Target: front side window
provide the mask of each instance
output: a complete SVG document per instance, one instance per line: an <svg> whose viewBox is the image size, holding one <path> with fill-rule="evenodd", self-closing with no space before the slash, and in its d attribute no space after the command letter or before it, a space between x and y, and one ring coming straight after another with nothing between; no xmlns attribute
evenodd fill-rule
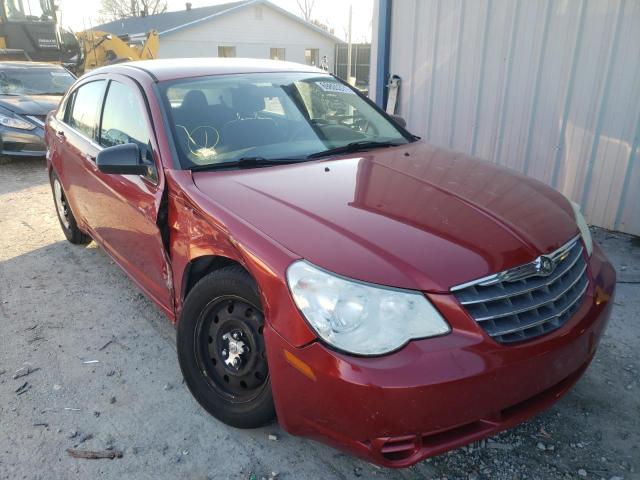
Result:
<svg viewBox="0 0 640 480"><path fill-rule="evenodd" d="M225 58L232 58L236 57L236 48L233 46L218 46L218 57Z"/></svg>
<svg viewBox="0 0 640 480"><path fill-rule="evenodd" d="M282 73L261 73L237 75L221 75L177 80L160 83L163 100L168 107L171 125L183 167L208 166L237 162L245 158L306 160L309 155L321 156L329 150L353 144L371 143L403 144L412 141L412 137L403 132L350 87L327 74L286 72Z"/></svg>
<svg viewBox="0 0 640 480"><path fill-rule="evenodd" d="M15 66L8 68L3 68L0 72L0 95L63 95L76 79L66 70L59 67L42 67L26 66L24 67Z"/></svg>
<svg viewBox="0 0 640 480"><path fill-rule="evenodd" d="M4 10L8 21L54 21L53 9L49 0L4 0L3 2Z"/></svg>
<svg viewBox="0 0 640 480"><path fill-rule="evenodd" d="M151 158L151 153L149 149L149 136L146 121L147 113L135 91L128 86L116 81L111 81L108 88L104 105L100 129L99 142L104 148L131 142L139 146L142 158Z"/></svg>
<svg viewBox="0 0 640 480"><path fill-rule="evenodd" d="M285 49L283 48L271 48L270 51L270 58L273 60L281 60L281 61L285 60Z"/></svg>
<svg viewBox="0 0 640 480"><path fill-rule="evenodd" d="M70 113L68 116L68 124L75 129L92 139L94 138L98 123L100 107L105 84L105 80L99 80L88 83L82 85L75 91Z"/></svg>

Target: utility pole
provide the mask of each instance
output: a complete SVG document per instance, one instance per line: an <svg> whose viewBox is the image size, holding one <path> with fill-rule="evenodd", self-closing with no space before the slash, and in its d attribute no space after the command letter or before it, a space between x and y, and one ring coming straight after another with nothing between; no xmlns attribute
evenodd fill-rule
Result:
<svg viewBox="0 0 640 480"><path fill-rule="evenodd" d="M349 10L348 33L347 61L347 82L351 84L351 80L352 76L351 74L352 66L352 4L350 4Z"/></svg>

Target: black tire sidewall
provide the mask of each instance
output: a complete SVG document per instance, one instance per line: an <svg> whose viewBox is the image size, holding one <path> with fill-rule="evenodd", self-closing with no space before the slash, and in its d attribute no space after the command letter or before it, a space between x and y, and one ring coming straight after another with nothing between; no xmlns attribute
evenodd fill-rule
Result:
<svg viewBox="0 0 640 480"><path fill-rule="evenodd" d="M52 169L50 176L50 184L52 192L56 214L61 228L68 241L74 244L85 244L90 242L91 238L86 234L80 230L78 226L70 206L67 199L67 206L69 213L69 217L68 219L69 225L68 229L64 224L60 216L60 212L58 210L55 196L54 181L59 182L61 189L63 189L62 184L56 173ZM66 199L66 192L65 197Z"/></svg>
<svg viewBox="0 0 640 480"><path fill-rule="evenodd" d="M262 310L260 299L255 283L243 269L234 266L224 268L207 275L196 284L187 296L177 329L177 347L179 363L188 388L199 403L212 415L227 424L240 428L255 428L270 423L275 417L275 412L269 376L264 386L255 398L243 403L233 403L223 396L213 387L198 363L197 352L199 345L196 336L203 319L201 313L213 301L221 297L232 295L242 299Z"/></svg>

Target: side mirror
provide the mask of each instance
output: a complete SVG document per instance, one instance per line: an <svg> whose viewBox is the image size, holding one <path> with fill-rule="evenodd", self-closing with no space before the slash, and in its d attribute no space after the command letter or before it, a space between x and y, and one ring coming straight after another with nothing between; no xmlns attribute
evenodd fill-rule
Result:
<svg viewBox="0 0 640 480"><path fill-rule="evenodd" d="M391 115L392 119L399 125L403 128L406 128L406 122L404 118L398 115L394 115Z"/></svg>
<svg viewBox="0 0 640 480"><path fill-rule="evenodd" d="M139 146L132 143L128 143L105 148L97 154L96 163L99 171L109 174L134 175L146 175L150 166L142 164Z"/></svg>

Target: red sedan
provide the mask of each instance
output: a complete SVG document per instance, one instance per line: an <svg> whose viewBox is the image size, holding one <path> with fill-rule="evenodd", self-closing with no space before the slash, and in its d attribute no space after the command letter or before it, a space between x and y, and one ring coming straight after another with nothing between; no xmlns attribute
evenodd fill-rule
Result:
<svg viewBox="0 0 640 480"><path fill-rule="evenodd" d="M578 207L553 189L496 165L432 146L416 138L354 89L321 70L292 63L233 59L184 59L121 64L97 69L78 80L46 123L47 159L57 213L67 239L79 245L94 239L177 326L178 357L186 383L199 403L216 418L235 427L253 428L277 419L288 432L317 439L384 466L401 467L513 426L552 404L576 382L592 359L611 311L616 272L592 239Z"/></svg>

